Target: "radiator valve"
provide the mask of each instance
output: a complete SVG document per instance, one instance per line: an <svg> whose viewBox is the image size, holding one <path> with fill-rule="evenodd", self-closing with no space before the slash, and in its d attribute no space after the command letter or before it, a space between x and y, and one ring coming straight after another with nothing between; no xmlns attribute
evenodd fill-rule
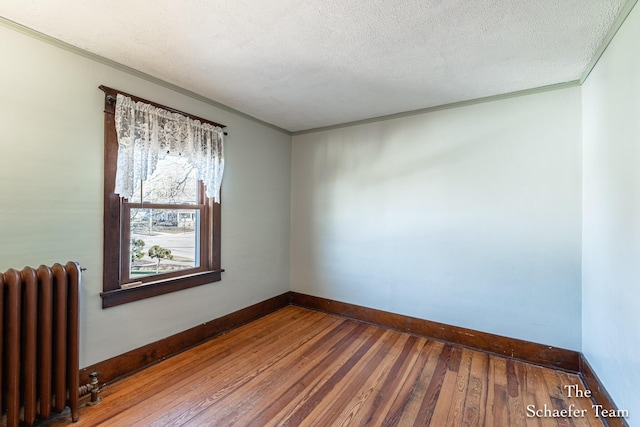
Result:
<svg viewBox="0 0 640 427"><path fill-rule="evenodd" d="M88 385L91 394L90 399L89 405L94 405L100 402L101 400L99 395L100 391L98 377L100 372L96 371L89 374L91 381Z"/></svg>

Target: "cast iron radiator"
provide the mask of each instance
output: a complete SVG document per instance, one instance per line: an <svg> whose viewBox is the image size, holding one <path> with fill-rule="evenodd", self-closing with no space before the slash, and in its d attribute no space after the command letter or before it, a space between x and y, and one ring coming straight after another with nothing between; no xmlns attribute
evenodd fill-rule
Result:
<svg viewBox="0 0 640 427"><path fill-rule="evenodd" d="M79 294L81 275L79 264L70 261L66 265L41 266L37 269L26 267L20 271L9 269L0 276L0 345L2 349L0 356L0 397L3 425L9 427L32 426L36 419L45 419L64 410L66 406L70 406L72 421L78 420L79 383Z"/></svg>

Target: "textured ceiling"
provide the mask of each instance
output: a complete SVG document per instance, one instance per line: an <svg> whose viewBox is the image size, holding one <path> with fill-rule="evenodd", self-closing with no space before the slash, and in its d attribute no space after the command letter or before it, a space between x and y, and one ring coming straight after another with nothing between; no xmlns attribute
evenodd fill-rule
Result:
<svg viewBox="0 0 640 427"><path fill-rule="evenodd" d="M578 80L596 54L626 0L295 0L193 0L186 2L171 0L67 0L63 2L26 0L4 0L0 2L0 16L37 31L158 78L285 129L299 131L453 103L566 82Z"/></svg>

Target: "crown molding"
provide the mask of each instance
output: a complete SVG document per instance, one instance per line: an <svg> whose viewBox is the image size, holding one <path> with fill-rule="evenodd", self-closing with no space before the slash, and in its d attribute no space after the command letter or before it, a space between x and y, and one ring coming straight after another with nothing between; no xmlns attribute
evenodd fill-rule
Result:
<svg viewBox="0 0 640 427"><path fill-rule="evenodd" d="M621 11L608 32L596 53L589 64L588 64L579 81L581 85L585 82L588 77L593 70L615 36L632 11L638 0L627 0Z"/></svg>
<svg viewBox="0 0 640 427"><path fill-rule="evenodd" d="M578 80L572 81L506 93L492 96L484 97L426 108L387 115L322 127L292 132L293 136L301 135L336 129L389 120L405 117L429 113L495 101L500 100L524 96L551 91L581 86Z"/></svg>
<svg viewBox="0 0 640 427"><path fill-rule="evenodd" d="M85 50L60 40L37 31L0 16L0 25L11 29L59 48L107 66L166 88L220 109L270 128L288 135L292 135L290 131L277 126L223 104L174 84L135 69L91 52Z"/></svg>
<svg viewBox="0 0 640 427"><path fill-rule="evenodd" d="M639 0L627 0L621 11L592 59L579 79L567 82L491 96L420 109L386 115L321 127L291 132L285 129L252 116L186 89L117 62L87 51L29 28L4 18L0 17L0 24L60 48L156 84L257 123L291 136L295 136L343 128L423 114L517 97L580 86L584 83Z"/></svg>

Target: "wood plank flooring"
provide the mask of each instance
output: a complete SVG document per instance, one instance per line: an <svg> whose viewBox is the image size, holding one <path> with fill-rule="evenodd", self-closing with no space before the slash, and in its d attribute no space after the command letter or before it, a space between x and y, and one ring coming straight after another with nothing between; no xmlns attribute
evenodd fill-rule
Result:
<svg viewBox="0 0 640 427"><path fill-rule="evenodd" d="M80 421L73 426L416 426L602 426L588 398L570 397L566 386L577 385L582 391L585 387L578 376L427 339L297 307L290 306L166 360L103 389L101 404L80 408ZM532 410L544 415L572 408L574 416L555 417L532 416ZM56 426L69 425L69 420L63 417L46 425Z"/></svg>

